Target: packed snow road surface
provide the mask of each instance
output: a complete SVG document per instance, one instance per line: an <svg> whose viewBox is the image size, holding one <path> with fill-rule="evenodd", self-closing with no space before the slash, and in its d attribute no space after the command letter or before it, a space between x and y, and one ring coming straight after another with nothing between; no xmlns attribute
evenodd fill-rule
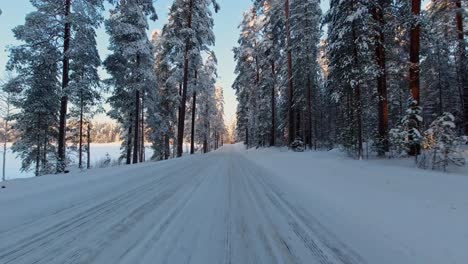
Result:
<svg viewBox="0 0 468 264"><path fill-rule="evenodd" d="M0 192L0 264L77 263L241 263L300 263L315 264L402 263L436 263L438 255L430 252L419 252L410 245L402 245L384 230L377 236L373 226L369 226L369 235L360 223L348 222L336 208L327 208L332 204L323 204L324 200L315 200L307 195L307 189L301 189L285 183L294 176L274 172L275 162L274 155L262 163L260 156L265 158L268 153L255 157L258 163L238 146L226 146L220 151L203 156L199 155L165 162L98 170L89 173L63 176L52 176L13 182ZM445 263L457 263L457 257L447 250ZM328 191L331 196L341 195L333 192ZM303 172L309 176L315 173ZM408 251L399 247L409 247ZM350 231L347 226L356 228Z"/></svg>

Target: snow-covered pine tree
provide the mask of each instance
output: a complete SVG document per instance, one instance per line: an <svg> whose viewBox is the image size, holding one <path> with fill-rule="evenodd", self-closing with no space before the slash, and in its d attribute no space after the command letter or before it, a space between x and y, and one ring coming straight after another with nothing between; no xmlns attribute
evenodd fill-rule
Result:
<svg viewBox="0 0 468 264"><path fill-rule="evenodd" d="M431 123L429 129L425 131L424 136L422 157L419 160L418 165L423 168L440 169L446 170L449 165L463 166L465 163L465 159L459 150L459 146L461 141L457 134L455 122L455 118L452 114L445 112Z"/></svg>
<svg viewBox="0 0 468 264"><path fill-rule="evenodd" d="M408 106L406 111L401 120L396 127L390 130L390 144L392 151L393 156L399 156L403 155L403 152L410 153L411 150L420 146L423 140L423 136L419 129L420 125L423 120L422 113L422 109L413 98L407 100Z"/></svg>
<svg viewBox="0 0 468 264"><path fill-rule="evenodd" d="M329 62L327 86L336 102L339 109L337 124L341 135L339 141L345 148L353 151L360 160L363 156L364 136L364 108L369 111L366 115L366 121L369 117L368 114L373 114L368 106L367 98L375 98L372 91L368 81L374 80L377 71L375 65L375 58L373 50L373 39L375 35L371 13L371 0L356 0L346 1L332 0L329 12L326 16L326 22L328 26L328 46L327 54Z"/></svg>
<svg viewBox="0 0 468 264"><path fill-rule="evenodd" d="M420 92L420 51L421 29L421 0L411 0L411 10L412 18L410 24L410 36L409 73L409 88L414 102L418 107L421 103ZM416 156L420 154L420 145L413 144L409 152L410 155ZM416 129L420 129L420 124L418 120L413 120L413 123L417 126Z"/></svg>
<svg viewBox="0 0 468 264"><path fill-rule="evenodd" d="M259 66L259 91L260 95L258 126L260 141L258 145L263 146L268 145L272 146L276 145L278 133L278 127L284 127L283 118L278 118L278 96L283 85L282 80L288 78L283 78L279 75L285 74L283 65L286 60L283 50L286 43L286 36L284 30L285 19L284 12L284 2L276 0L258 0L254 2L254 7L259 15L259 40L257 57Z"/></svg>
<svg viewBox="0 0 468 264"><path fill-rule="evenodd" d="M98 68L101 64L101 60L97 50L96 35L96 28L101 25L103 18L101 14L103 10L102 1L81 1L73 1L73 22L71 26L71 48L69 54L70 66L69 98L72 105L70 112L71 121L68 126L68 130L71 132L68 137L72 139L73 146L78 153L78 164L79 168L83 168L83 154L88 152L85 145L87 123L91 122L91 119L96 112L101 110L98 105L101 101L100 88L100 79L98 73Z"/></svg>
<svg viewBox="0 0 468 264"><path fill-rule="evenodd" d="M421 66L422 80L425 89L422 90L422 97L426 99L422 103L424 110L424 119L429 123L436 117L441 115L445 112L453 113L458 123L462 123L463 119L463 89L460 85L458 60L459 60L457 45L459 45L457 27L453 20L456 15L456 7L454 2L450 0L444 0L442 1L434 1L429 4L425 14L424 27L422 42L422 53L425 58Z"/></svg>
<svg viewBox="0 0 468 264"><path fill-rule="evenodd" d="M409 26L412 19L410 5L409 1L396 0L384 10L385 26L385 48L387 75L389 112L389 127L395 127L400 121L405 113L407 100L410 94L408 90L409 83L408 70L409 30Z"/></svg>
<svg viewBox="0 0 468 264"><path fill-rule="evenodd" d="M182 67L181 56L173 56L178 54L179 49L178 40L174 34L173 27L174 21L170 15L168 24L165 25L162 31L153 33L152 42L154 46L155 58L155 64L154 68L156 75L156 90L148 96L149 101L148 106L148 125L150 129L150 138L154 154L152 159L157 160L169 159L170 155L170 142L175 142L175 131L177 123L177 110L179 107L179 83L182 83L177 77L181 75L179 69Z"/></svg>
<svg viewBox="0 0 468 264"><path fill-rule="evenodd" d="M378 133L376 140L377 151L379 156L383 156L389 151L388 138L389 121L388 100L388 90L386 50L386 19L385 15L390 5L390 1L383 0L374 1L372 8L372 13L374 21L376 34L374 38L375 52L375 58L378 69L376 76L377 86L378 116Z"/></svg>
<svg viewBox="0 0 468 264"><path fill-rule="evenodd" d="M212 130L213 128L214 149L218 149L218 148L223 146L224 144L224 140L227 130L225 126L224 115L224 101L223 88L220 86L216 86L215 91L215 101L216 105L215 110L215 114L213 118L213 123Z"/></svg>
<svg viewBox="0 0 468 264"><path fill-rule="evenodd" d="M107 81L113 88L112 96L108 99L113 109L108 114L122 125L124 140L122 148L124 150L121 157L126 159L126 163L130 164L133 157L133 163L138 163L141 144L140 131L141 130L140 113L141 98L151 89L155 83L155 75L153 69L153 56L152 46L147 36L148 25L147 16L154 20L157 18L153 5L153 1L149 0L140 1L138 0L120 0L112 11L110 17L106 22L106 29L110 37L110 49L113 53L107 57L104 62L104 66L111 76Z"/></svg>
<svg viewBox="0 0 468 264"><path fill-rule="evenodd" d="M6 181L6 166L7 148L7 144L10 140L12 135L12 116L15 110L13 106L14 95L12 87L8 87L8 85L16 85L8 81L1 81L0 99L0 134L2 142L2 182ZM11 79L11 77L8 78Z"/></svg>
<svg viewBox="0 0 468 264"><path fill-rule="evenodd" d="M463 129L465 135L468 135L468 77L466 73L468 70L468 53L466 49L468 48L466 37L467 33L465 27L467 23L468 17L467 11L468 9L468 5L467 1L458 0L454 0L456 9L456 19L458 42L457 46L458 50L458 72L459 88L462 92L463 96Z"/></svg>
<svg viewBox="0 0 468 264"><path fill-rule="evenodd" d="M216 93L217 63L216 58L213 54L206 59L203 67L199 71L197 82L197 92L198 94L196 120L196 131L195 135L197 139L198 144L202 145L203 153L207 153L211 150L212 136L215 128L217 111L216 96L215 91Z"/></svg>
<svg viewBox="0 0 468 264"><path fill-rule="evenodd" d="M177 137L177 156L182 157L186 117L186 108L188 89L189 84L193 81L198 64L194 62L200 55L204 51L209 51L209 46L214 45L215 41L213 30L214 21L213 23L211 5L216 13L219 9L219 4L214 0L190 0L186 1L180 0L175 0L171 10L175 14L170 14L177 22L174 24L178 27L174 30L184 47L183 54L183 78L182 82L180 110L178 118Z"/></svg>
<svg viewBox="0 0 468 264"><path fill-rule="evenodd" d="M19 138L13 145L12 150L18 154L22 161L21 169L25 171L30 170L33 165L36 176L54 172L57 158L56 154L59 109L60 105L60 63L63 57L61 44L61 40L64 24L64 8L63 1L53 0L31 1L35 10L27 15L24 24L13 29L16 39L23 43L10 48L10 58L6 69L16 72L17 76L8 85L8 91L15 94L16 99L12 103L19 110L13 117L15 121L15 128L19 133Z"/></svg>
<svg viewBox="0 0 468 264"><path fill-rule="evenodd" d="M236 92L238 104L237 109L237 138L245 143L249 147L258 143L256 136L257 134L257 126L256 122L257 116L257 96L259 80L258 69L258 47L259 39L258 18L255 9L251 8L249 11L245 12L243 20L239 27L241 31L238 41L239 46L234 48L234 57L237 62L235 72L237 76L233 84L233 88Z"/></svg>
<svg viewBox="0 0 468 264"><path fill-rule="evenodd" d="M294 64L293 67L293 77L295 86L294 97L294 111L296 114L296 128L297 134L305 144L312 148L314 131L313 130L313 122L316 117L314 109L315 107L315 96L318 90L318 76L319 72L318 57L318 47L321 33L320 29L321 17L320 3L316 0L308 0L304 1L291 1L291 30L292 34L291 41L291 46Z"/></svg>

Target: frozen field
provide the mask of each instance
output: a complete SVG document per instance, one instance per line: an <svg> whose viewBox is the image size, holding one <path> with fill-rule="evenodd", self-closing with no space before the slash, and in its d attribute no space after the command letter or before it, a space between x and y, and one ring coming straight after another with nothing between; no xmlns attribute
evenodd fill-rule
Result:
<svg viewBox="0 0 468 264"><path fill-rule="evenodd" d="M91 144L91 165L95 166L97 162L105 158L107 153L112 160L118 159L120 155L120 143L109 143L107 144ZM16 158L16 154L12 153L8 147L6 166L6 179L26 178L33 177L34 173L33 171L29 172L20 172L21 164L21 159ZM152 152L151 148L148 146L146 149L146 157L147 159L151 158ZM77 160L76 153L72 153L71 156L73 160ZM11 143L7 146L10 147Z"/></svg>

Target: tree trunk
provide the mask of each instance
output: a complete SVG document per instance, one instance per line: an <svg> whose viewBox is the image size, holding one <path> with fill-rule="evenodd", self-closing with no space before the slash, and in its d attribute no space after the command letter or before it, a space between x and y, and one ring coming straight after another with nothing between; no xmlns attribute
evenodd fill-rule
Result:
<svg viewBox="0 0 468 264"><path fill-rule="evenodd" d="M141 120L141 124L140 149L140 162L144 162L145 160L145 134L144 111L145 113L144 109L145 99L144 92L141 97Z"/></svg>
<svg viewBox="0 0 468 264"><path fill-rule="evenodd" d="M246 135L245 138L246 138L245 143L248 149L249 145L249 142L250 144L249 139L249 130L247 125L246 128L246 133L245 131Z"/></svg>
<svg viewBox="0 0 468 264"><path fill-rule="evenodd" d="M83 142L83 111L84 113L83 100L82 94L81 92L80 99L80 112L79 131L79 169L82 169L82 164L83 148L82 150Z"/></svg>
<svg viewBox="0 0 468 264"><path fill-rule="evenodd" d="M177 146L177 157L181 157L183 153L183 147L185 122L187 90L188 85L189 57L190 46L190 41L191 40L187 39L185 44L184 61L184 68L183 83L181 99L181 103L180 112L178 120ZM192 26L192 18L193 0L189 0L189 7L187 19L187 27L190 29Z"/></svg>
<svg viewBox="0 0 468 264"><path fill-rule="evenodd" d="M66 166L65 162L66 148L66 129L67 107L68 101L67 90L69 82L69 63L68 52L70 47L71 29L71 24L69 20L70 14L71 4L71 0L65 0L65 16L64 35L63 58L62 86L62 91L64 92L61 98L61 102L59 122L58 149L58 156L57 173L61 173L65 172L65 168Z"/></svg>
<svg viewBox="0 0 468 264"><path fill-rule="evenodd" d="M196 107L196 99L197 95L196 88L196 83L195 84L194 91L193 91L192 110L191 135L191 139L190 154L194 154L195 150L194 144L195 128ZM195 83L197 80L198 76L197 75L197 70L195 70Z"/></svg>
<svg viewBox="0 0 468 264"><path fill-rule="evenodd" d="M354 95L356 111L357 137L357 154L359 160L363 159L363 146L362 111L361 87L359 79L354 89L355 95ZM357 44L356 43L357 37L354 22L352 26L353 48L353 54L354 66L355 68L359 67L359 61Z"/></svg>
<svg viewBox="0 0 468 264"><path fill-rule="evenodd" d="M6 101L6 115L4 119L4 129L3 148L3 153L2 182L6 181L6 162L7 148L9 129L8 124L9 126L10 110L10 99L9 94Z"/></svg>
<svg viewBox="0 0 468 264"><path fill-rule="evenodd" d="M90 169L91 167L91 159L90 155L91 151L90 149L91 141L91 124L88 120L87 131L87 169Z"/></svg>
<svg viewBox="0 0 468 264"><path fill-rule="evenodd" d="M379 0L373 10L373 15L375 20L378 24L378 32L376 38L376 44L375 55L377 64L379 68L379 73L377 77L378 107L379 122L378 123L378 138L381 147L378 150L378 155L383 156L389 151L388 134L388 126L389 118L388 101L387 82L385 48L385 39L384 30L385 26L384 11L385 0Z"/></svg>
<svg viewBox="0 0 468 264"><path fill-rule="evenodd" d="M47 128L45 129L44 130L44 135L43 148L42 159L41 164L42 162L42 168L45 169L47 165L48 161L47 156L48 136Z"/></svg>
<svg viewBox="0 0 468 264"><path fill-rule="evenodd" d="M271 93L271 105L272 113L270 142L270 146L275 146L276 144L276 96L275 81L273 81ZM276 73L275 68L275 62L271 61L272 78L275 80Z"/></svg>
<svg viewBox="0 0 468 264"><path fill-rule="evenodd" d="M140 124L139 120L140 114L140 91L136 89L135 96L135 116L134 125L135 131L133 137L134 135L133 155L133 164L134 164L138 163L139 149L139 143L140 139L139 136Z"/></svg>
<svg viewBox="0 0 468 264"><path fill-rule="evenodd" d="M192 109L192 115L191 132L191 141L190 154L194 154L195 150L194 143L195 129L196 105L196 99L197 95L196 91L193 92Z"/></svg>
<svg viewBox="0 0 468 264"><path fill-rule="evenodd" d="M308 145L311 150L313 146L312 145L312 86L309 74L307 77L307 129L304 130L307 130L306 140L306 144L308 144Z"/></svg>
<svg viewBox="0 0 468 264"><path fill-rule="evenodd" d="M421 0L412 0L412 9L411 9L413 17L416 20L410 30L410 67L409 78L410 89L414 100L416 100L418 106L420 103L420 41L421 27L419 22L421 9Z"/></svg>
<svg viewBox="0 0 468 264"><path fill-rule="evenodd" d="M207 136L205 135L203 143L203 152L205 155L208 151L208 145Z"/></svg>
<svg viewBox="0 0 468 264"><path fill-rule="evenodd" d="M40 159L41 161L40 157L41 151L40 152L41 148L40 139L38 139L37 150L36 158L36 162L35 175L36 177L40 175Z"/></svg>
<svg viewBox="0 0 468 264"><path fill-rule="evenodd" d="M464 36L463 14L462 1L460 0L456 0L456 6L457 10L456 15L456 20L458 36L459 48L458 46L459 52L459 82L460 90L463 95L462 106L464 114L464 122L463 126L465 135L468 135L468 79L466 65Z"/></svg>
<svg viewBox="0 0 468 264"><path fill-rule="evenodd" d="M132 121L133 121L131 117L130 120L128 129L127 142L126 152L127 150L126 157L126 165L131 164L132 152L132 128L133 126Z"/></svg>
<svg viewBox="0 0 468 264"><path fill-rule="evenodd" d="M3 157L2 178L2 182L6 180L6 162L7 144L7 134L5 130L3 149ZM6 127L8 123L7 121L6 121L5 122Z"/></svg>
<svg viewBox="0 0 468 264"><path fill-rule="evenodd" d="M294 141L296 136L295 125L295 115L293 107L294 107L294 92L293 79L292 58L291 43L290 20L290 11L289 0L286 0L285 3L286 30L287 40L287 56L288 78L288 136L288 146Z"/></svg>
<svg viewBox="0 0 468 264"><path fill-rule="evenodd" d="M170 158L170 139L168 135L165 135L164 142L164 159L167 160Z"/></svg>
<svg viewBox="0 0 468 264"><path fill-rule="evenodd" d="M421 27L419 22L421 9L421 0L412 0L412 4L411 11L414 19L416 20L412 26L410 30L410 61L409 78L409 82L411 93L413 98L416 102L416 106L420 106L420 41ZM418 146L413 144L410 149L408 154L412 156L416 156L420 154L420 146ZM417 124L415 129L419 129L419 120L415 120L411 123Z"/></svg>

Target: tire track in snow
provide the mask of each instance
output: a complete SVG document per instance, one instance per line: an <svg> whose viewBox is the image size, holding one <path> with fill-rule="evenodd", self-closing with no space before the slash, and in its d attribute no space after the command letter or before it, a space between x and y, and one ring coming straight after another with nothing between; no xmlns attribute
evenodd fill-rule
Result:
<svg viewBox="0 0 468 264"><path fill-rule="evenodd" d="M162 183L173 181L172 174L177 170L191 168L193 161L183 167L171 170L149 182L127 191L88 209L82 212L77 213L70 218L54 224L41 232L34 234L23 239L14 246L0 249L0 263L8 264L9 263L16 263L22 259L34 256L37 251L40 251L42 255L46 253L51 257L55 256L62 251L69 245L76 241L78 235L71 235L72 232L77 233L82 233L92 229L95 225L103 222L111 216L116 214L116 209L128 206L137 201L147 193ZM36 257L35 262L23 262L26 263L42 263L46 260L42 259Z"/></svg>
<svg viewBox="0 0 468 264"><path fill-rule="evenodd" d="M246 158L242 156L243 162L250 173L252 179L258 182L262 187L271 204L275 206L276 210L287 220L291 229L310 251L320 264L361 264L365 263L361 257L342 242L315 219L312 215L307 215L305 210L301 210L290 203L281 192L277 185L266 179L272 179L268 175L267 171L250 161Z"/></svg>
<svg viewBox="0 0 468 264"><path fill-rule="evenodd" d="M148 256L145 253L152 253L151 250L163 237L170 228L173 223L180 215L187 206L187 205L194 195L205 181L208 175L204 174L205 170L209 169L204 162L200 162L196 168L191 170L189 175L192 179L186 183L190 190L188 191L180 198L176 201L176 205L164 216L160 222L154 223L154 227L151 227L144 241L140 241L138 247L140 247L139 253L144 253L137 256L131 255L131 251L127 252L127 254L121 256L120 260L116 263L140 262ZM164 241L168 243L168 248L173 249L177 239L181 237L184 227L179 227L176 231L176 235L170 237L170 241ZM161 263L170 263L168 260L170 252L164 252L164 259ZM179 192L183 192L182 188L178 188Z"/></svg>

